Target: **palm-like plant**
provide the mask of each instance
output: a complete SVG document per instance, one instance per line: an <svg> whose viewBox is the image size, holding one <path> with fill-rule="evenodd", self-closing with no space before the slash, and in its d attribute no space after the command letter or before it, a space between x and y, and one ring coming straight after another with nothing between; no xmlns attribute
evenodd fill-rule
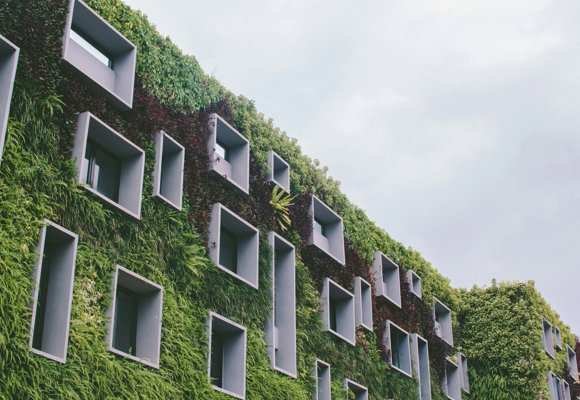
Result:
<svg viewBox="0 0 580 400"><path fill-rule="evenodd" d="M275 185L272 192L272 196L270 202L276 221L278 225L283 232L287 230L291 226L291 221L289 215L289 208L293 205L293 201L296 196L291 196L286 193L279 185Z"/></svg>

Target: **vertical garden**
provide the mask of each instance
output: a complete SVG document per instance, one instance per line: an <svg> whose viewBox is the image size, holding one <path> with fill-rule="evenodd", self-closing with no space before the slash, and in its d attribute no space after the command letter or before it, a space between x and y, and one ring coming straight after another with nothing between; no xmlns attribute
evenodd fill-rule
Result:
<svg viewBox="0 0 580 400"><path fill-rule="evenodd" d="M317 161L303 154L298 144L256 110L251 100L235 95L202 71L196 60L159 35L146 17L115 0L89 0L85 3L127 38L136 48L136 69L130 107L104 94L63 59L63 40L69 7L69 0L3 0L0 4L0 34L20 48L5 145L0 170L0 399L219 399L231 397L213 388L207 375L210 343L210 311L244 327L246 344L245 393L247 399L312 399L316 390L315 363L318 358L330 365L332 398L346 398L345 379L368 388L370 399L418 399L418 380L402 372L383 338L397 332L417 333L428 342L432 399L445 399L439 383L445 378L448 359L463 351L470 363L471 394L463 393L465 399L548 399L546 371L562 372L565 362L560 352L553 361L545 358L541 345L541 317L545 316L561 327L563 341L573 347L574 337L531 285L506 285L489 289L457 290L414 249L403 246L370 220L361 209L349 201ZM32 308L40 233L47 230L46 219L78 236L66 363L57 362L31 351ZM78 154L78 136L88 112L144 153L138 218L121 211L80 184L74 154ZM131 272L162 288L161 329L158 365L146 365L110 351L111 303L118 300L111 278L131 280ZM266 334L272 311L272 231L295 250L296 375L291 377L272 368ZM215 243L211 228L217 203L257 231L257 282L249 286L217 266L211 255ZM321 296L328 278L349 293L354 293L357 276L369 284L372 302L372 330L357 326L353 345L328 333L321 317ZM215 126L210 123L216 114L249 142L247 190L240 190L210 168L215 156L209 150ZM184 149L183 190L179 208L154 195L159 131ZM332 257L309 242L313 229L312 206L318 200L339 216L344 226L343 260ZM272 150L288 164L290 181L288 210L289 226L280 223L279 197L268 177L271 172L268 157ZM378 294L375 267L378 251L397 268L398 302ZM452 341L441 339L433 320L433 308L437 302L451 309ZM420 298L407 274L410 269L421 281ZM151 290L143 280L125 284ZM215 321L216 329L230 329ZM391 331L389 320L400 331Z"/></svg>

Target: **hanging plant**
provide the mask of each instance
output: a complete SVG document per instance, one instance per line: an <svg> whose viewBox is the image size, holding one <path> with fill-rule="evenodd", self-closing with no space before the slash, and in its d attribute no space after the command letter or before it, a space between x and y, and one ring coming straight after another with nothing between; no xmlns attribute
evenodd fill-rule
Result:
<svg viewBox="0 0 580 400"><path fill-rule="evenodd" d="M284 191L279 185L275 185L272 192L272 196L270 201L270 205L272 208L276 222L280 229L284 232L290 227L291 221L289 215L289 208L293 205L293 201L296 196L291 196Z"/></svg>

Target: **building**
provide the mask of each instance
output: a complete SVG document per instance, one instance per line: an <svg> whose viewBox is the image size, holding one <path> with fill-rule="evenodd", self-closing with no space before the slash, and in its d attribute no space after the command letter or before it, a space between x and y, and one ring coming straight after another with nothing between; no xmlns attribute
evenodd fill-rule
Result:
<svg viewBox="0 0 580 400"><path fill-rule="evenodd" d="M331 398L386 399L492 398L478 382L480 364L494 360L491 352L482 357L469 338L469 321L480 310L462 307L470 293L457 290L416 252L401 245L350 203L331 179L287 137L257 112L250 100L234 96L156 32L144 17L114 0L33 0L0 4L0 122L3 153L0 168L0 238L2 246L0 350L2 354L0 395L5 398L202 398L327 399ZM562 345L573 345L570 331L546 308L545 321L560 329ZM538 396L548 395L548 370L538 387ZM275 187L295 197L286 208Z"/></svg>

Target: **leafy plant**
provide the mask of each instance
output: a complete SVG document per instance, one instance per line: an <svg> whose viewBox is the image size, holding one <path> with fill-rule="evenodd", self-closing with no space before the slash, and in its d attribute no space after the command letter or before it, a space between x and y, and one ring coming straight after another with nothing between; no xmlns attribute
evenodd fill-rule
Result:
<svg viewBox="0 0 580 400"><path fill-rule="evenodd" d="M288 194L279 186L275 185L272 192L272 196L270 202L275 218L277 224L284 233L291 225L291 220L289 214L289 208L293 205L293 201L296 196L292 196Z"/></svg>

